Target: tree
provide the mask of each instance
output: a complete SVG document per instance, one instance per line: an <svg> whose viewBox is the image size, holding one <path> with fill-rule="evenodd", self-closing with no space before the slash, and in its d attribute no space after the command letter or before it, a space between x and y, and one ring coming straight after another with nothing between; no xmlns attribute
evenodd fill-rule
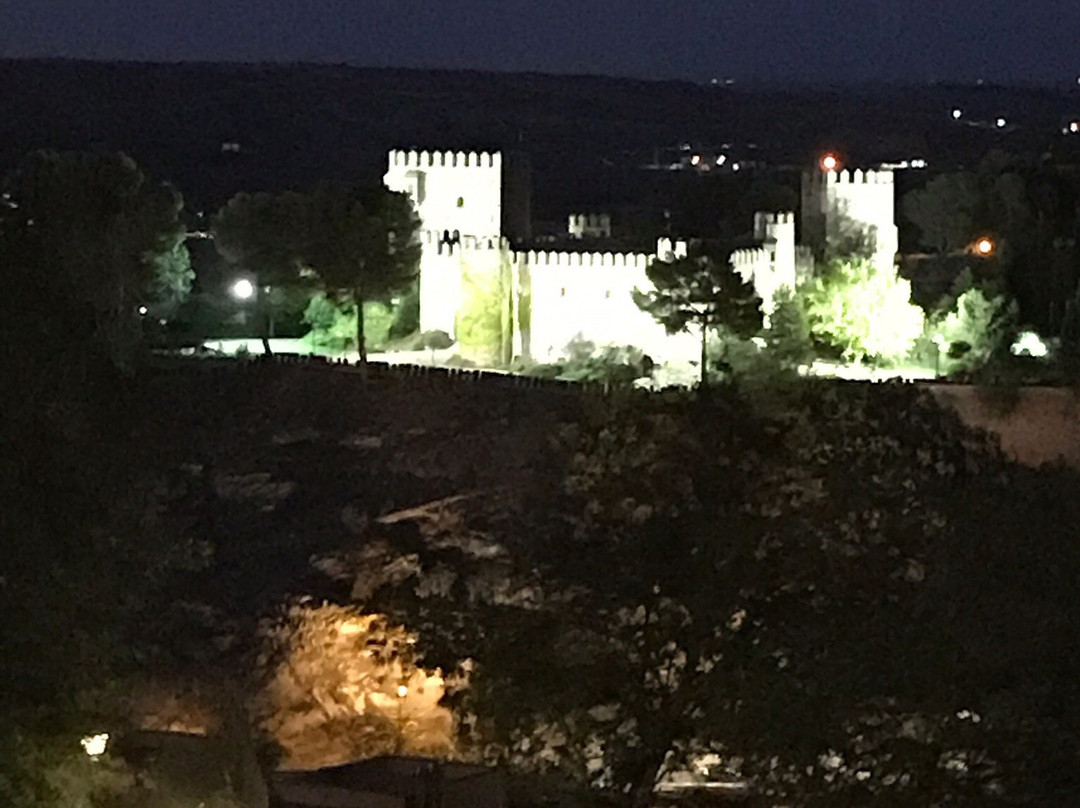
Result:
<svg viewBox="0 0 1080 808"><path fill-rule="evenodd" d="M316 768L337 765L381 754L407 753L445 756L453 750L453 720L449 710L440 706L444 683L438 672L428 672L413 664L412 639L405 630L376 615L365 615L352 608L306 602L294 603L284 606L274 618L264 620L259 632L264 646L259 675L262 686L255 698L255 718L282 750L286 767Z"/></svg>
<svg viewBox="0 0 1080 808"><path fill-rule="evenodd" d="M434 365L435 359L435 352L438 350L444 350L450 348L455 343L447 332L439 330L424 332L421 336L421 341L424 347L431 352L431 364Z"/></svg>
<svg viewBox="0 0 1080 808"><path fill-rule="evenodd" d="M417 277L421 249L416 237L419 227L419 220L407 195L390 191L383 186L360 189L324 186L306 200L303 221L302 254L304 264L316 273L328 294L347 296L361 313L368 301L385 301L395 293L408 289ZM357 317L356 343L361 363L366 362L367 350L363 317Z"/></svg>
<svg viewBox="0 0 1080 808"><path fill-rule="evenodd" d="M970 173L942 174L930 180L924 188L909 192L903 199L901 205L904 216L919 229L921 244L942 253L949 253L963 250L978 234L978 227L984 205L978 179Z"/></svg>
<svg viewBox="0 0 1080 808"><path fill-rule="evenodd" d="M226 260L251 276L260 315L260 334L265 354L272 353L269 338L273 336L274 306L283 291L301 285L301 224L305 209L305 200L300 194L288 192L281 194L258 193L254 194L241 193L233 197L213 218L212 229L215 247Z"/></svg>
<svg viewBox="0 0 1080 808"><path fill-rule="evenodd" d="M521 482L427 512L422 539L379 535L395 549L356 577L355 590L366 604L380 603L416 631L424 665L468 664L469 682L449 695L462 727L462 752L499 759L519 769L561 771L629 806L647 805L662 773L715 754L720 772L751 782L772 803L791 805L1017 805L1027 797L1067 793L1072 771L1065 765L1043 782L1045 752L1059 763L1077 747L1063 723L1033 725L1024 715L1042 715L1075 687L1049 649L1068 638L1067 618L1052 618L1055 595L1080 565L1076 549L1063 551L1065 511L1042 512L1049 493L1033 507L1004 495L1013 487L1046 485L1017 472L986 441L911 387L854 387L809 381L786 414L765 417L735 398L599 405L565 421L545 455ZM1063 566L1050 580L1035 573L1041 561L1061 553ZM1024 631L1049 618L1048 634L1023 639ZM1007 592L994 589L999 575L1010 580ZM1011 740L1024 727L1024 752ZM1040 578L1052 589L1036 596ZM1036 539L1049 526L1053 539Z"/></svg>
<svg viewBox="0 0 1080 808"><path fill-rule="evenodd" d="M1013 335L1017 323L1018 306L1003 294L994 295L974 286L969 273L964 273L956 284L958 295L950 308L934 317L927 323L927 329L940 339L953 365L964 370L977 370L986 364Z"/></svg>
<svg viewBox="0 0 1080 808"><path fill-rule="evenodd" d="M788 367L797 367L813 360L813 347L809 322L804 299L789 287L783 285L774 296L773 308L765 335L765 339L769 349L782 365Z"/></svg>
<svg viewBox="0 0 1080 808"><path fill-rule="evenodd" d="M353 590L367 603L380 602L416 630L426 665L468 666L468 685L450 694L463 734L463 751L531 770L558 769L629 807L651 804L655 782L665 772L713 755L718 775L747 780L768 803L801 806L947 804L978 806L1056 804L1074 784L1068 760L1078 748L1069 720L1046 719L1057 708L1073 717L1075 630L1054 605L1080 566L1080 557L1068 541L1071 501L1043 510L1068 479L1030 476L1008 465L994 447L909 385L856 387L809 381L787 415L763 417L737 399L657 400L647 404L598 406L564 422L549 450L519 484L426 511L419 543L414 535L382 534L378 562L359 570ZM1018 484L1026 493L1052 486L1030 506L1006 495ZM1049 575L1037 571L1050 556L1063 566Z"/></svg>
<svg viewBox="0 0 1080 808"><path fill-rule="evenodd" d="M7 204L0 206L0 251L8 256L5 283L26 315L42 321L56 317L65 318L75 340L84 326L90 339L106 348L114 360L129 364L133 349L140 339L140 307L146 307L162 313L181 302L188 293L193 276L185 244L186 230L181 220L183 204L180 195L168 185L152 183L128 156L121 154L40 151L28 157L1 185Z"/></svg>
<svg viewBox="0 0 1080 808"><path fill-rule="evenodd" d="M709 329L725 328L737 336L747 338L757 333L762 327L761 301L754 290L753 284L743 279L730 264L727 258L701 253L671 261L654 260L646 272L654 288L649 291L634 290L634 300L641 309L651 314L671 334L688 331L693 327L699 328L701 337L701 386L707 386L707 344Z"/></svg>
<svg viewBox="0 0 1080 808"><path fill-rule="evenodd" d="M809 282L807 292L807 310L811 331L815 339L838 350L846 362L893 362L904 358L910 353L923 329L924 317L920 308L910 302L911 294L910 283L902 278L893 270L882 270L871 261L864 259L850 259L832 262L822 275Z"/></svg>

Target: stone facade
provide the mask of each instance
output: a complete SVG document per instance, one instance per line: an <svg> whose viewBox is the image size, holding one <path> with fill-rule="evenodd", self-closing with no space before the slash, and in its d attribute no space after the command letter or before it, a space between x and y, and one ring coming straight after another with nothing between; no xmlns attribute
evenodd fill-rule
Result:
<svg viewBox="0 0 1080 808"><path fill-rule="evenodd" d="M650 287L646 271L651 260L685 256L686 244L661 238L654 253L640 253L518 250L513 247L529 234L527 186L500 153L475 152L392 151L384 184L411 196L421 219L420 322L422 331L443 330L456 339L464 355L479 362L506 365L516 358L547 362L560 357L571 340L584 339L599 345L634 345L658 360L696 360L700 337L688 333L671 336L633 302L633 291ZM755 214L754 247L733 252L732 265L755 285L768 315L775 292L783 286L794 288L803 268L811 264L808 253L844 226L861 228L873 235L877 260L893 263L897 244L891 171L811 174L804 178L802 206L804 247L796 246L796 218L793 212ZM609 237L611 218L604 214L570 216L567 236L579 239Z"/></svg>

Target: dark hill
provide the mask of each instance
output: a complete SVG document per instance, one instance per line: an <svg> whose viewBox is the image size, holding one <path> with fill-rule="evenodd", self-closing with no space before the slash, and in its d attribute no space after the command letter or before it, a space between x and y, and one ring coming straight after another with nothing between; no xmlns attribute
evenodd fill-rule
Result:
<svg viewBox="0 0 1080 808"><path fill-rule="evenodd" d="M1007 136L1010 148L1039 148L1074 102L1065 93L997 88L928 87L799 91L755 90L595 77L353 68L330 65L160 64L44 60L0 61L0 170L7 169L26 151L43 147L124 149L158 176L177 183L194 209L213 209L237 191L304 186L328 177L357 180L380 176L388 148L399 147L519 149L532 155L539 217L560 217L568 206L598 204L614 196L638 195L639 166L652 160L657 149L687 142L715 145L726 143L765 164L805 164L826 143L844 148L854 162L869 162L924 156L941 163L980 153ZM982 115L1008 114L1019 128L1008 135L952 125L947 110L959 103ZM239 143L239 152L222 152L223 143Z"/></svg>

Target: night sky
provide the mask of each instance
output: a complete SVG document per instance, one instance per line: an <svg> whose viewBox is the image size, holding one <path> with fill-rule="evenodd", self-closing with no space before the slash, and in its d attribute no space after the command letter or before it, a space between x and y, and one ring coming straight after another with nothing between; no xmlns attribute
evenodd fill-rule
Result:
<svg viewBox="0 0 1080 808"><path fill-rule="evenodd" d="M286 61L344 62L362 66L425 67L591 73L649 78L831 81L952 79L1044 83L1080 77L1080 2L1065 0L672 0L471 0L438 3L425 0L0 0L0 57L54 56L104 59Z"/></svg>

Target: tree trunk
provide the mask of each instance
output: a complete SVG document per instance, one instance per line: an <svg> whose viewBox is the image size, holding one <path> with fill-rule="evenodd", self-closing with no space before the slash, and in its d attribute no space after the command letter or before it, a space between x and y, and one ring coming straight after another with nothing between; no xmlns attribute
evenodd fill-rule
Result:
<svg viewBox="0 0 1080 808"><path fill-rule="evenodd" d="M706 323L702 320L701 327L701 345L700 368L700 386L703 390L708 385L707 370L707 330Z"/></svg>
<svg viewBox="0 0 1080 808"><path fill-rule="evenodd" d="M648 768L633 786L629 795L628 808L652 808L657 778L662 764L647 767Z"/></svg>
<svg viewBox="0 0 1080 808"><path fill-rule="evenodd" d="M261 321L260 336L263 347L264 354L268 356L272 355L272 351L269 340L273 333L273 324L272 315L269 306L269 302L263 304L260 320Z"/></svg>
<svg viewBox="0 0 1080 808"><path fill-rule="evenodd" d="M362 290L358 287L353 289L353 299L356 307L357 315L357 324L356 339L359 358L358 359L359 365L366 370L367 360L366 342L365 333L364 302Z"/></svg>

